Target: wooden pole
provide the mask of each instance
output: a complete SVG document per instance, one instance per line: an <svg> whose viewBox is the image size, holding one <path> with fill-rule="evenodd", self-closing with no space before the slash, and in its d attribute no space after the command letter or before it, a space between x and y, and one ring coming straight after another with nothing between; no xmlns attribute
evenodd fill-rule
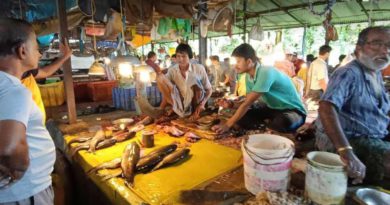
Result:
<svg viewBox="0 0 390 205"><path fill-rule="evenodd" d="M302 53L302 58L305 59L305 54L306 40L306 35L307 27L305 26L303 31L302 44L302 51L301 49Z"/></svg>
<svg viewBox="0 0 390 205"><path fill-rule="evenodd" d="M246 39L247 23L247 19L246 15L247 9L247 0L244 0L243 5L244 18L243 21L244 25L243 26L243 39L244 43L246 43Z"/></svg>
<svg viewBox="0 0 390 205"><path fill-rule="evenodd" d="M199 38L199 60L201 64L205 65L205 63L207 56L207 36L206 38L202 37L201 33L201 29L200 22L199 20L198 32ZM200 10L205 10L207 9L207 5L206 0L201 0L202 4L198 7L202 7L202 9L199 9L199 13L202 11ZM203 16L202 18L204 18Z"/></svg>
<svg viewBox="0 0 390 205"><path fill-rule="evenodd" d="M68 119L70 124L76 123L77 120L76 109L74 91L72 75L71 61L70 58L64 62L63 67L64 76L65 90L67 103L68 113ZM66 5L65 0L57 0L57 11L60 24L60 39L61 41L65 39L68 40L68 26L67 22Z"/></svg>

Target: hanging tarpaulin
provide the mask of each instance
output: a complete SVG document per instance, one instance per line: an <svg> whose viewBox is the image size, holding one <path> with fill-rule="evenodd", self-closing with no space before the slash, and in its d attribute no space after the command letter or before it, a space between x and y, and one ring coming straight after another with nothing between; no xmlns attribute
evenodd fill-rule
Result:
<svg viewBox="0 0 390 205"><path fill-rule="evenodd" d="M56 1L50 0L30 0L26 1L23 1L26 6L26 20L30 22L36 21L39 20L51 18L57 16L57 6ZM73 8L77 7L77 0L65 0L66 4L66 8L68 12L71 8Z"/></svg>
<svg viewBox="0 0 390 205"><path fill-rule="evenodd" d="M191 20L189 19L183 19L177 18L173 20L172 24L172 28L177 31L178 35L184 38L189 36L191 32Z"/></svg>
<svg viewBox="0 0 390 205"><path fill-rule="evenodd" d="M172 26L172 18L164 17L159 20L159 23L157 31L159 35L163 36L167 35Z"/></svg>
<svg viewBox="0 0 390 205"><path fill-rule="evenodd" d="M37 36L42 36L53 33L57 33L59 28L59 26L58 28L59 22L58 18L51 18L47 20L36 21L32 23L33 28ZM73 29L80 24L80 23L85 17L80 11L76 10L67 13L68 30L72 30Z"/></svg>
<svg viewBox="0 0 390 205"><path fill-rule="evenodd" d="M141 46L145 45L151 42L151 37L149 36L144 36L137 34L136 34L131 42L127 42L134 48L137 48Z"/></svg>

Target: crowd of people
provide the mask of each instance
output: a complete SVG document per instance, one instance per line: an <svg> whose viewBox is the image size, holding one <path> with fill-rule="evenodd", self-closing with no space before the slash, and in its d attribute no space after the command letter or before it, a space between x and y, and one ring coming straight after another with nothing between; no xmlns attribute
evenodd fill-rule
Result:
<svg viewBox="0 0 390 205"><path fill-rule="evenodd" d="M154 68L157 74L157 84L164 98L159 109L164 112L190 118L194 120L198 119L204 110L215 86L224 85L235 86L234 93L242 96L243 100L222 99L217 102L222 107L234 109L236 113L226 121L212 127L215 132L224 133L237 128L250 129L260 123L275 131L292 133L305 123L307 110L293 78L301 75L307 91L306 95L319 102L319 117L316 121L317 126L316 145L318 149L337 152L347 167L348 174L357 184L364 180L371 181L380 181L390 176L390 142L385 139L388 133L390 103L388 95L385 91L381 72L390 62L390 29L386 27L369 27L360 32L356 46L354 61L338 66L329 79L326 61L332 49L326 45L319 48L319 56L314 60L312 56L305 63L293 53L286 54L286 60L291 62L280 71L280 66L265 66L260 63L254 48L248 44L242 44L234 49L232 56L236 62L234 68L228 63L221 63L216 55L212 57L212 64L208 73L204 66L191 60L194 56L191 47L186 44L179 44L176 49L175 63L164 72L155 62L155 54L150 53L146 62ZM0 20L0 177L0 204L53 204L53 193L50 176L55 159L55 150L53 142L43 123L44 117L32 94L21 82L24 74L38 67L38 61L41 56L32 26L25 21L5 18ZM70 50L64 49L64 59L68 58ZM41 76L40 70L36 76Z"/></svg>

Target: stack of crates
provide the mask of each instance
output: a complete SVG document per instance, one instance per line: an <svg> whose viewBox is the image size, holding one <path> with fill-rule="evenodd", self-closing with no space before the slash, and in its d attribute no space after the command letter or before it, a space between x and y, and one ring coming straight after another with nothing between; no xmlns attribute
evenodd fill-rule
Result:
<svg viewBox="0 0 390 205"><path fill-rule="evenodd" d="M122 109L128 111L135 111L136 109L135 102L134 102L136 95L136 89L134 88L124 88L114 87L112 93L112 97L114 106L118 109ZM154 106L159 106L161 102L162 98L161 94L158 89L156 85L153 85L146 88L147 94L147 98L151 105Z"/></svg>

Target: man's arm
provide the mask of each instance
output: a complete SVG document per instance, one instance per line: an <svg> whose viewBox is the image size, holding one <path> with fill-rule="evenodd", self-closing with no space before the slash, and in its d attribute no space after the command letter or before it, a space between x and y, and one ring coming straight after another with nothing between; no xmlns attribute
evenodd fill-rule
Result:
<svg viewBox="0 0 390 205"><path fill-rule="evenodd" d="M29 160L28 147L26 137L26 128L24 124L20 122L13 120L2 120L0 123L0 189L5 187L22 178L29 165Z"/></svg>
<svg viewBox="0 0 390 205"><path fill-rule="evenodd" d="M72 50L69 46L67 41L65 39L64 43L65 42L63 45L61 42L60 47L60 49L61 57L60 57L50 64L39 69L38 70L38 74L34 77L37 79L47 78L57 71L65 62L65 61L69 59L72 54Z"/></svg>
<svg viewBox="0 0 390 205"><path fill-rule="evenodd" d="M326 91L327 85L327 81L326 83L325 79L321 79L320 81L319 79L319 84L321 88L323 91L324 93Z"/></svg>
<svg viewBox="0 0 390 205"><path fill-rule="evenodd" d="M225 123L223 123L219 125L214 126L213 129L215 131L218 133L223 133L227 131L243 117L246 113L250 107L261 95L261 93L255 92L250 92L246 97L245 101L242 103L236 111L234 115Z"/></svg>
<svg viewBox="0 0 390 205"><path fill-rule="evenodd" d="M320 101L319 114L320 119L323 126L327 135L330 139L337 150L341 150L339 149L342 148L350 147L348 140L344 134L335 108L333 104L329 102L325 101ZM355 155L351 149L342 149L342 151L338 151L340 156L342 160L347 166L348 175L354 179L353 183L361 183L365 176L366 167Z"/></svg>

